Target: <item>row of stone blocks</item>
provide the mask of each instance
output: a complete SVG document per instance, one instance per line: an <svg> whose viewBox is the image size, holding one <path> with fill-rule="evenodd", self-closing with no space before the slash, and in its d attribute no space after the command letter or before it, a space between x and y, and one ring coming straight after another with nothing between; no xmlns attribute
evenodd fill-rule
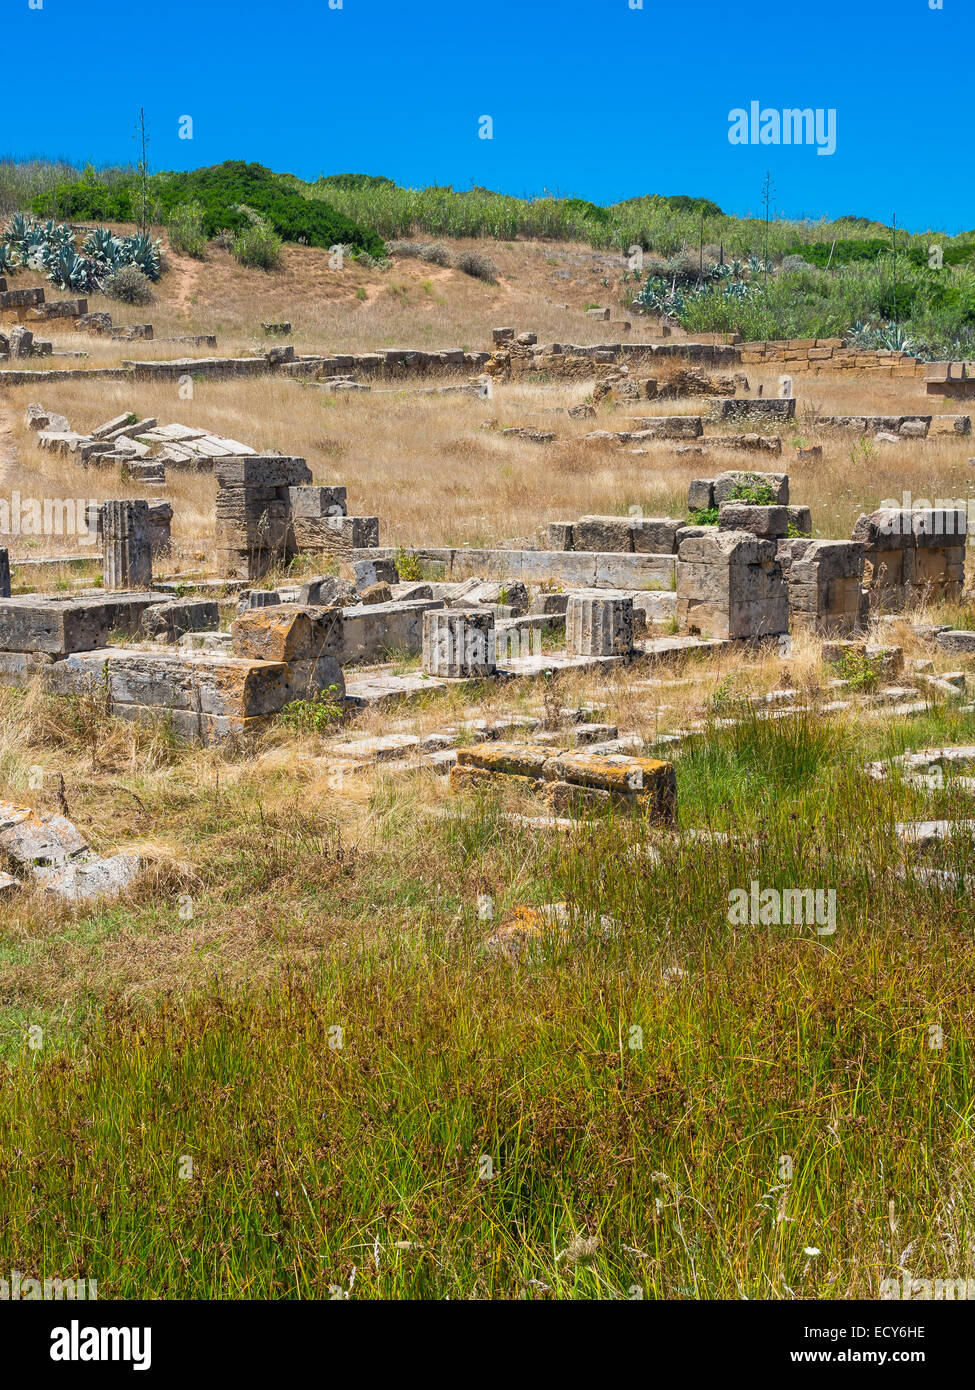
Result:
<svg viewBox="0 0 975 1390"><path fill-rule="evenodd" d="M601 755L583 752L561 752L544 745L498 742L458 750L457 763L450 771L449 784L453 790L504 790L517 787L541 795L553 814L585 812L613 807L639 813L653 821L670 825L676 820L677 806L676 774L673 764L654 759L617 754Z"/></svg>
<svg viewBox="0 0 975 1390"><path fill-rule="evenodd" d="M678 552L677 619L684 631L720 638L759 638L788 632L791 623L809 624L821 632L845 633L865 624L871 612L895 611L921 601L958 599L963 589L965 565L964 535L942 530L933 512L887 512L859 519L852 541L791 537L782 539L762 538L749 530L686 528Z"/></svg>
<svg viewBox="0 0 975 1390"><path fill-rule="evenodd" d="M423 613L422 668L426 674L443 679L472 679L494 676L498 668L498 638L493 611L482 609L449 609L435 608ZM567 657L628 657L634 650L634 605L632 596L609 592L597 594L572 594L568 596L565 619Z"/></svg>
<svg viewBox="0 0 975 1390"><path fill-rule="evenodd" d="M299 551L343 552L379 546L378 517L348 517L345 487L312 485L312 474L304 459L274 455L252 455L221 461L214 470L217 479L216 522L218 560L223 571L233 577L259 579L275 561L283 561Z"/></svg>
<svg viewBox="0 0 975 1390"><path fill-rule="evenodd" d="M0 601L0 680L15 687L38 677L51 694L74 695L91 690L104 690L109 712L130 719L164 716L179 734L207 743L228 734L258 731L291 700L312 699L324 692L340 707L344 698L344 683L338 654L342 639L341 610L285 608L248 611L233 625L231 654L106 646L111 633L121 631L144 636L153 629L152 616L161 609L179 608L181 603L160 603L160 594L144 592L75 600L34 596ZM214 601L191 601L191 605L207 612L194 614L193 627L216 628L219 613Z"/></svg>

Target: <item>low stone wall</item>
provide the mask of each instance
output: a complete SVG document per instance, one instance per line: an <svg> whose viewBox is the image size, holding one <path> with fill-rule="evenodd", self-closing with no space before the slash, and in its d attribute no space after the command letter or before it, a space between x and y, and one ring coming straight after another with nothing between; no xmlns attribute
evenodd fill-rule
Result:
<svg viewBox="0 0 975 1390"><path fill-rule="evenodd" d="M970 416L961 414L925 415L913 414L907 415L864 416L820 416L816 424L821 427L851 429L866 433L881 432L896 434L906 438L920 438L939 435L969 435L971 431Z"/></svg>
<svg viewBox="0 0 975 1390"><path fill-rule="evenodd" d="M449 786L454 790L478 790L519 786L534 793L540 793L554 814L605 809L615 806L631 812L636 811L656 821L671 825L676 818L677 804L676 774L673 764L654 759L614 754L594 754L582 752L559 752L546 745L493 742L487 745L458 749L456 765L449 771Z"/></svg>
<svg viewBox="0 0 975 1390"><path fill-rule="evenodd" d="M400 550L382 549L352 553L351 560L406 557L415 560L438 578L453 581L479 577L497 580L519 580L527 584L553 583L570 588L606 588L628 590L673 588L676 571L676 556L669 554L643 554L538 550L406 547Z"/></svg>
<svg viewBox="0 0 975 1390"><path fill-rule="evenodd" d="M864 577L872 610L894 611L930 600L957 600L964 585L967 516L964 510L887 508L859 517L851 538L863 545L865 561Z"/></svg>
<svg viewBox="0 0 975 1390"><path fill-rule="evenodd" d="M810 339L744 342L738 348L741 365L782 364L788 368L789 373L851 371L869 372L890 377L923 378L925 365L922 361L907 354L889 350L864 351L846 345L841 338Z"/></svg>

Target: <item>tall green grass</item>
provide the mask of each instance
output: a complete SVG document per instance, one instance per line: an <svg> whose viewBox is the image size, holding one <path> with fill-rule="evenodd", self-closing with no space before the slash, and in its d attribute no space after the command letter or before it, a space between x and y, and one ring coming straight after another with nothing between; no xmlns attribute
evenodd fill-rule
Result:
<svg viewBox="0 0 975 1390"><path fill-rule="evenodd" d="M233 986L226 978L188 995L106 1004L92 1026L55 1049L14 1048L0 1083L0 1269L98 1278L100 1296L496 1298L771 1298L871 1296L904 1265L917 1276L971 1276L974 940L966 901L897 876L905 862L892 823L917 815L962 814L971 799L947 786L932 797L862 776L860 763L921 741L972 740L972 716L941 710L914 726L865 733L803 715L713 731L677 759L683 835L648 839L630 821L608 818L555 841L510 825L494 800L470 800L459 820L417 820L415 792L387 781L373 799L377 849L343 879L310 822L235 859L227 819L238 811L201 790L180 800L205 856L210 838L220 847L207 881L246 904L257 891L283 898L322 875L345 927L313 968L284 967L267 988ZM837 929L728 925L728 892L753 880L768 885L835 889ZM484 952L484 938L518 903L569 902L572 925L539 939L516 965ZM479 920L478 899L493 898L495 922ZM972 843L960 841L955 854L971 868Z"/></svg>

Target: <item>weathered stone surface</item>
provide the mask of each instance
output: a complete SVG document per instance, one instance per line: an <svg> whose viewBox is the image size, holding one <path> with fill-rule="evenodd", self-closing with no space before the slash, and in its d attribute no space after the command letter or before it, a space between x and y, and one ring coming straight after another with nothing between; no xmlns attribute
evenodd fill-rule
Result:
<svg viewBox="0 0 975 1390"><path fill-rule="evenodd" d="M423 670L431 676L449 679L462 679L493 676L497 670L495 624L494 614L483 610L440 609L427 611L423 617L423 639L422 660Z"/></svg>
<svg viewBox="0 0 975 1390"><path fill-rule="evenodd" d="M356 600L356 587L351 582L328 574L305 581L300 590L298 598L299 604L304 605L333 607L353 604Z"/></svg>
<svg viewBox="0 0 975 1390"><path fill-rule="evenodd" d="M779 421L795 419L796 401L794 397L784 398L761 398L749 399L736 397L719 401L719 417L724 420L735 419L754 419Z"/></svg>
<svg viewBox="0 0 975 1390"><path fill-rule="evenodd" d="M597 754L585 751L558 752L544 745L493 742L457 749L457 767L451 770L450 783L453 788L471 784L466 775L473 772L496 777L522 779L527 788L545 789L545 784L587 789L606 793L614 800L667 823L675 819L677 802L676 774L673 764L654 759L617 754ZM561 805L572 804L567 794L562 794Z"/></svg>
<svg viewBox="0 0 975 1390"><path fill-rule="evenodd" d="M342 516L347 515L347 490L345 486L306 485L289 487L288 494L292 515L296 517L319 517Z"/></svg>
<svg viewBox="0 0 975 1390"><path fill-rule="evenodd" d="M389 559L377 558L366 560L356 560L353 564L356 586L360 591L377 584L393 585L399 582L399 575L395 562Z"/></svg>
<svg viewBox="0 0 975 1390"><path fill-rule="evenodd" d="M74 855L88 849L87 842L71 821L59 814L50 813L38 815L26 808L4 806L0 810L5 813L0 820L6 826L0 833L0 850L21 867L30 867L62 864Z"/></svg>
<svg viewBox="0 0 975 1390"><path fill-rule="evenodd" d="M684 630L717 638L756 638L783 633L788 630L788 596L774 541L759 539L747 532L711 530L711 534L682 538L678 555L677 586L679 622Z"/></svg>
<svg viewBox="0 0 975 1390"><path fill-rule="evenodd" d="M219 604L214 600L185 598L169 600L149 606L142 615L142 630L145 636L151 639L162 639L168 642L176 642L186 632L214 630L219 626Z"/></svg>
<svg viewBox="0 0 975 1390"><path fill-rule="evenodd" d="M725 531L746 531L762 538L774 540L785 537L788 531L789 515L786 507L775 505L769 506L740 502L724 502L720 505L718 524L719 529Z"/></svg>
<svg viewBox="0 0 975 1390"><path fill-rule="evenodd" d="M943 651L964 654L975 654L975 631L967 630L950 630L939 632L935 638L936 646Z"/></svg>
<svg viewBox="0 0 975 1390"><path fill-rule="evenodd" d="M121 717L140 719L165 717L182 736L208 742L230 732L245 732L259 727L294 699L307 699L333 687L338 704L345 693L341 669L335 657L287 662L259 661L207 652L153 651L119 647L74 654L43 669L46 687L58 695L105 689L110 712Z"/></svg>
<svg viewBox="0 0 975 1390"><path fill-rule="evenodd" d="M862 586L864 567L864 548L859 542L801 539L782 540L777 549L777 556L787 583L791 618L795 621L803 622L822 632L850 632L865 622L867 615Z"/></svg>
<svg viewBox="0 0 975 1390"><path fill-rule="evenodd" d="M232 645L235 655L253 660L287 662L298 660L314 660L327 656L336 656L342 651L343 631L342 609L324 609L288 604L248 611L237 618L231 626Z"/></svg>
<svg viewBox="0 0 975 1390"><path fill-rule="evenodd" d="M354 661L366 662L387 659L391 654L417 656L422 652L423 630L423 616L426 611L445 607L442 599L395 602L379 605L354 605L343 608L343 633L341 659L343 663Z"/></svg>
<svg viewBox="0 0 975 1390"><path fill-rule="evenodd" d="M715 505L714 498L714 481L710 479L696 479L689 484L688 495L688 512L711 509Z"/></svg>
<svg viewBox="0 0 975 1390"><path fill-rule="evenodd" d="M545 543L548 550L555 551L570 551L574 549L574 528L572 522L550 522L545 529Z"/></svg>
<svg viewBox="0 0 975 1390"><path fill-rule="evenodd" d="M62 864L36 869L34 879L46 892L70 902L82 902L97 898L115 897L127 890L138 879L143 863L138 855L125 853L104 858L89 852L80 854Z"/></svg>
<svg viewBox="0 0 975 1390"><path fill-rule="evenodd" d="M146 608L159 601L157 596L147 592L136 594L113 594L111 598L92 598L78 599L36 595L0 600L0 651L49 654L56 657L104 646L113 631L135 632L139 630L142 615Z"/></svg>
<svg viewBox="0 0 975 1390"><path fill-rule="evenodd" d="M962 590L965 572L967 512L964 508L897 509L885 508L859 518L854 528L853 539L863 544L865 553L865 579L872 609L894 611L933 598L957 599Z"/></svg>
<svg viewBox="0 0 975 1390"><path fill-rule="evenodd" d="M571 656L627 656L633 651L633 597L620 594L570 594L566 611L566 653Z"/></svg>
<svg viewBox="0 0 975 1390"><path fill-rule="evenodd" d="M363 587L359 596L361 603L370 605L385 604L393 601L393 593L391 584L383 582L377 582Z"/></svg>
<svg viewBox="0 0 975 1390"><path fill-rule="evenodd" d="M634 548L632 527L629 517L589 515L581 517L573 526L573 550L581 552L632 552Z"/></svg>
<svg viewBox="0 0 975 1390"><path fill-rule="evenodd" d="M151 549L149 539L149 516L147 502L137 500L113 500L105 503L102 508L103 584L106 591L148 588L152 581Z"/></svg>
<svg viewBox="0 0 975 1390"><path fill-rule="evenodd" d="M10 580L10 567L8 550L5 548L0 548L0 598L9 598L11 593Z"/></svg>

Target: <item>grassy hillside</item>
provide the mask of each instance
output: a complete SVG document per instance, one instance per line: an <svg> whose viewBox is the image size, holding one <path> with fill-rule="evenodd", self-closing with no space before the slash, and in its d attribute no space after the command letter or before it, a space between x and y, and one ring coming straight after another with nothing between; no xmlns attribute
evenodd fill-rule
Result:
<svg viewBox="0 0 975 1390"><path fill-rule="evenodd" d="M828 220L735 218L704 197L647 195L602 207L582 199L551 196L523 199L478 188L459 192L449 187L401 188L384 176L349 173L324 176L311 183L252 164L230 162L207 169L152 175L148 181L148 211L153 222L171 226L191 207L199 229L201 254L207 238L226 230L239 232L248 223L242 204L262 215L284 241L323 248L339 243L385 267L387 240L438 238L575 243L617 258L605 282L608 296L628 312L670 316L690 331L738 332L747 339L851 335L864 347L904 348L925 357L975 356L975 232L952 238L936 232L904 233L859 216ZM0 210L26 206L39 216L55 215L83 221L132 222L143 200L138 178L133 169L75 170L59 164L0 162Z"/></svg>

